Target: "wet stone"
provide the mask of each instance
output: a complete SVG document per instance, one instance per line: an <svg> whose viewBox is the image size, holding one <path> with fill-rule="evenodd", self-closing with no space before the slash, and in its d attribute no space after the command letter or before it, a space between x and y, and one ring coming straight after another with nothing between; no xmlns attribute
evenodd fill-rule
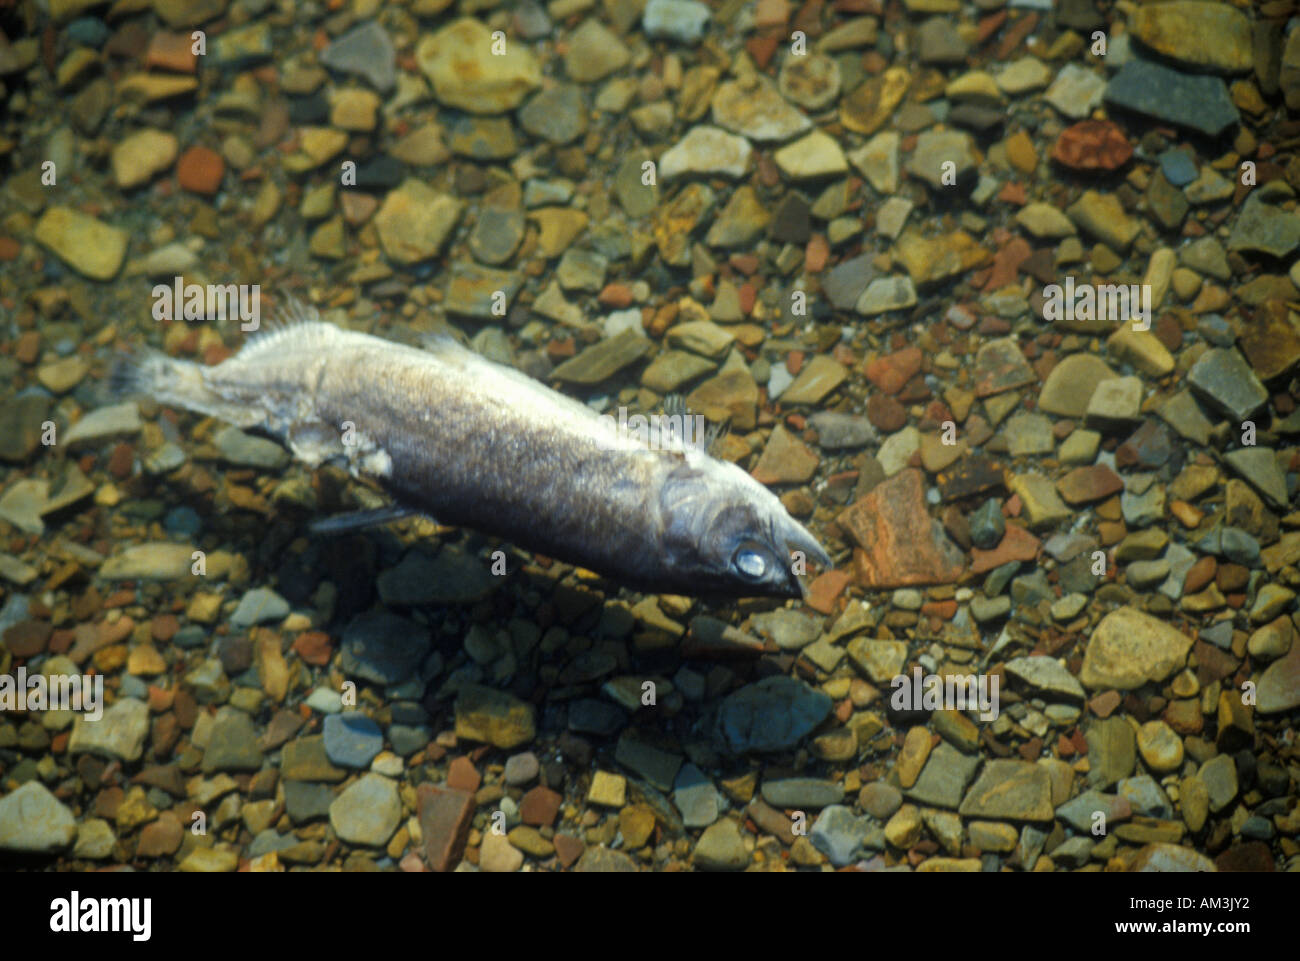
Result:
<svg viewBox="0 0 1300 961"><path fill-rule="evenodd" d="M812 126L809 118L787 102L768 78L757 75L751 79L724 82L717 87L712 100L712 116L715 123L729 131L760 142L783 142L807 131Z"/></svg>
<svg viewBox="0 0 1300 961"><path fill-rule="evenodd" d="M359 615L343 630L340 665L346 673L380 684L397 684L409 678L415 671L429 650L430 638L427 630L404 618L385 612L372 612Z"/></svg>
<svg viewBox="0 0 1300 961"><path fill-rule="evenodd" d="M525 223L523 214L519 211L489 207L481 211L470 238L470 247L476 259L485 264L498 267L510 260L523 239Z"/></svg>
<svg viewBox="0 0 1300 961"><path fill-rule="evenodd" d="M348 843L377 847L384 845L397 829L402 815L402 806L396 782L377 774L368 773L344 790L331 804L329 814L331 826L340 839Z"/></svg>
<svg viewBox="0 0 1300 961"><path fill-rule="evenodd" d="M1206 351L1188 372L1187 378L1192 387L1211 404L1238 423L1247 419L1268 400L1267 393L1243 358L1235 349L1214 348Z"/></svg>
<svg viewBox="0 0 1300 961"><path fill-rule="evenodd" d="M525 130L534 135L555 144L570 143L586 131L586 112L581 89L575 84L558 84L535 95L518 112L519 121Z"/></svg>
<svg viewBox="0 0 1300 961"><path fill-rule="evenodd" d="M345 768L365 769L383 748L383 736L377 724L364 714L352 712L328 715L324 721L322 729L326 754L332 763Z"/></svg>
<svg viewBox="0 0 1300 961"><path fill-rule="evenodd" d="M866 841L874 829L867 819L854 815L851 808L836 804L824 808L809 832L809 839L813 846L823 853L837 867L843 867L853 862L863 850Z"/></svg>
<svg viewBox="0 0 1300 961"><path fill-rule="evenodd" d="M27 782L0 799L0 850L29 853L47 854L63 850L70 846L77 835L77 823L71 811L42 785L35 780Z"/></svg>
<svg viewBox="0 0 1300 961"><path fill-rule="evenodd" d="M907 798L922 804L956 810L961 803L964 792L980 763L980 758L962 754L945 741L941 743L931 751L930 756L915 785L903 792Z"/></svg>
<svg viewBox="0 0 1300 961"><path fill-rule="evenodd" d="M1064 66L1044 95L1044 99L1063 114L1073 119L1085 119L1101 102L1106 85L1103 75L1070 62Z"/></svg>
<svg viewBox="0 0 1300 961"><path fill-rule="evenodd" d="M374 21L368 21L335 38L320 54L320 61L327 68L363 78L380 92L386 92L392 89L395 83L395 50L391 40L384 28Z"/></svg>
<svg viewBox="0 0 1300 961"><path fill-rule="evenodd" d="M785 750L796 745L825 719L831 708L831 701L825 694L791 678L772 677L740 689L724 699L718 713L716 732L721 742L733 753L766 752Z"/></svg>
<svg viewBox="0 0 1300 961"><path fill-rule="evenodd" d="M1105 92L1106 101L1115 106L1197 131L1211 137L1216 137L1238 122L1239 116L1223 81L1216 77L1183 73L1149 61L1132 59L1110 80Z"/></svg>

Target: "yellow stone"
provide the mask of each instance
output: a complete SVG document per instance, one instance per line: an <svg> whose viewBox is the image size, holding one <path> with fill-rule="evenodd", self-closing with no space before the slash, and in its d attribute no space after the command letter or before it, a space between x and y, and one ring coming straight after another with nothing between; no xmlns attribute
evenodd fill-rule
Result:
<svg viewBox="0 0 1300 961"><path fill-rule="evenodd" d="M879 129L888 119L905 95L912 81L911 75L903 67L892 67L879 77L870 78L841 100L840 121L849 130L869 135Z"/></svg>
<svg viewBox="0 0 1300 961"><path fill-rule="evenodd" d="M135 676L153 676L164 673L167 668L164 658L151 643L139 645L130 651L127 661L128 673Z"/></svg>
<svg viewBox="0 0 1300 961"><path fill-rule="evenodd" d="M93 217L69 207L57 206L48 209L37 224L34 233L36 240L83 275L95 280L108 281L118 274L127 249L128 234Z"/></svg>
<svg viewBox="0 0 1300 961"><path fill-rule="evenodd" d="M1026 175L1033 174L1037 167L1038 161L1038 155L1031 138L1023 129L1007 138L1005 146L1008 162L1017 170Z"/></svg>
<svg viewBox="0 0 1300 961"><path fill-rule="evenodd" d="M587 797L588 803L615 808L621 808L625 805L627 781L625 777L613 773L597 770L593 776Z"/></svg>

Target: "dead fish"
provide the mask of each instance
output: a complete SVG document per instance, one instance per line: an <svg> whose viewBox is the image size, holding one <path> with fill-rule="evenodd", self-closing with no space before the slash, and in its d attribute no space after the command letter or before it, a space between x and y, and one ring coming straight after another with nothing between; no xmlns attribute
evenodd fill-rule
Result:
<svg viewBox="0 0 1300 961"><path fill-rule="evenodd" d="M424 513L444 523L494 535L532 551L584 567L640 590L694 595L800 597L807 560L829 569L832 561L815 538L788 513L775 495L738 466L712 457L701 443L652 443L639 433L611 430L611 419L512 368L492 362L444 335L415 348L323 323L313 309L294 305L287 323L255 335L236 355L210 367L152 352L125 358L115 372L116 387L273 436L309 467L340 461L356 476L373 479L393 497L393 507L325 523L336 530L384 522L407 513Z"/></svg>

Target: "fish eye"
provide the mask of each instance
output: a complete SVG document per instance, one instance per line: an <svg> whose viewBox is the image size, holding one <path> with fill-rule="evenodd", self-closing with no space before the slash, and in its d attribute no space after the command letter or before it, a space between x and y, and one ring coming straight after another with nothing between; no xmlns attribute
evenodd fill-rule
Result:
<svg viewBox="0 0 1300 961"><path fill-rule="evenodd" d="M768 570L768 562L765 556L759 551L749 547L742 547L734 554L733 563L736 569L744 576L750 579L757 580L765 576Z"/></svg>

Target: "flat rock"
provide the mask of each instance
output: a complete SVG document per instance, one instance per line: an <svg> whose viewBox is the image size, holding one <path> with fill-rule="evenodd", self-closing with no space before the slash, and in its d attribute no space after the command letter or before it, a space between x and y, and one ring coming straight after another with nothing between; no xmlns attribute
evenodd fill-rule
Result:
<svg viewBox="0 0 1300 961"><path fill-rule="evenodd" d="M51 854L68 848L77 836L77 822L70 809L60 801L38 781L31 779L0 799L0 850L26 853Z"/></svg>
<svg viewBox="0 0 1300 961"><path fill-rule="evenodd" d="M463 206L461 201L451 196L441 193L419 180L409 179L396 189L389 192L373 221L385 254L398 264L412 264L437 256L459 220Z"/></svg>
<svg viewBox="0 0 1300 961"><path fill-rule="evenodd" d="M1171 2L1140 7L1134 11L1129 26L1134 37L1147 47L1168 58L1190 66L1227 74L1242 73L1250 70L1254 63L1251 22L1243 12L1228 4L1195 0L1175 0Z"/></svg>
<svg viewBox="0 0 1300 961"><path fill-rule="evenodd" d="M379 684L390 685L405 681L414 673L429 651L431 640L428 630L415 622L385 611L377 611L359 614L344 628L340 650L340 665L345 673Z"/></svg>
<svg viewBox="0 0 1300 961"><path fill-rule="evenodd" d="M959 809L961 815L967 817L1032 821L1052 821L1055 813L1051 803L1051 777L1046 768L1032 762L1013 760L990 760L985 765L978 779L966 793Z"/></svg>
<svg viewBox="0 0 1300 961"><path fill-rule="evenodd" d="M661 154L659 170L663 179L668 180L691 175L720 175L734 178L742 176L748 168L752 154L752 148L746 139L718 128L705 125L696 125L677 143Z"/></svg>
<svg viewBox="0 0 1300 961"><path fill-rule="evenodd" d="M458 737L485 742L502 749L509 749L532 741L535 735L534 709L532 705L503 692L473 684L463 684L455 704L455 728Z"/></svg>
<svg viewBox="0 0 1300 961"><path fill-rule="evenodd" d="M111 580L179 580L193 576L192 571L194 549L191 545L158 542L129 546L106 560L99 569L100 575Z"/></svg>
<svg viewBox="0 0 1300 961"><path fill-rule="evenodd" d="M1222 79L1211 76L1186 74L1153 62L1134 58L1129 60L1110 81L1105 92L1105 100L1112 105L1197 131L1213 138L1239 122L1239 114Z"/></svg>
<svg viewBox="0 0 1300 961"><path fill-rule="evenodd" d="M329 815L331 827L340 839L348 843L374 847L379 847L387 843L397 829L402 817L402 805L396 782L381 775L368 772L344 790L330 806Z"/></svg>
<svg viewBox="0 0 1300 961"><path fill-rule="evenodd" d="M719 709L715 731L720 742L732 753L767 752L786 750L795 746L825 719L832 706L828 696L792 678L777 675L746 686L725 697Z"/></svg>
<svg viewBox="0 0 1300 961"><path fill-rule="evenodd" d="M1079 680L1090 689L1109 688L1132 690L1148 682L1162 681L1184 664L1193 641L1173 627L1131 607L1123 607L1111 612L1094 629L1085 652Z"/></svg>
<svg viewBox="0 0 1300 961"><path fill-rule="evenodd" d="M69 754L87 753L128 762L136 761L142 756L145 739L149 731L149 710L145 702L126 696L104 710L102 716L96 721L89 720L83 715L76 716L68 747Z"/></svg>
<svg viewBox="0 0 1300 961"><path fill-rule="evenodd" d="M870 589L876 589L951 583L961 576L965 565L961 551L949 540L940 523L929 516L925 500L923 474L915 469L905 469L878 486L841 514L838 520L861 549L854 559L859 582Z"/></svg>
<svg viewBox="0 0 1300 961"><path fill-rule="evenodd" d="M35 226L34 235L36 240L79 273L93 280L106 281L116 276L124 260L129 238L128 233L71 207L54 206L47 209Z"/></svg>
<svg viewBox="0 0 1300 961"><path fill-rule="evenodd" d="M390 91L396 83L396 55L394 45L386 30L376 21L366 21L331 41L319 55L321 64L332 70L361 77L382 93Z"/></svg>
<svg viewBox="0 0 1300 961"><path fill-rule="evenodd" d="M811 120L782 97L772 82L761 75L756 74L751 78L720 83L712 98L712 116L715 123L729 131L759 142L782 142L805 132L811 128Z"/></svg>
<svg viewBox="0 0 1300 961"><path fill-rule="evenodd" d="M1232 348L1213 348L1204 352L1188 372L1187 379L1193 389L1213 406L1231 418L1239 425L1267 402L1268 394L1240 353Z"/></svg>
<svg viewBox="0 0 1300 961"><path fill-rule="evenodd" d="M497 114L516 108L531 91L541 85L541 69L527 44L507 43L505 54L497 55L492 50L494 43L490 29L477 19L463 18L449 24L434 34L424 36L416 46L415 55L418 65L431 82L436 98L445 105L477 114Z"/></svg>

